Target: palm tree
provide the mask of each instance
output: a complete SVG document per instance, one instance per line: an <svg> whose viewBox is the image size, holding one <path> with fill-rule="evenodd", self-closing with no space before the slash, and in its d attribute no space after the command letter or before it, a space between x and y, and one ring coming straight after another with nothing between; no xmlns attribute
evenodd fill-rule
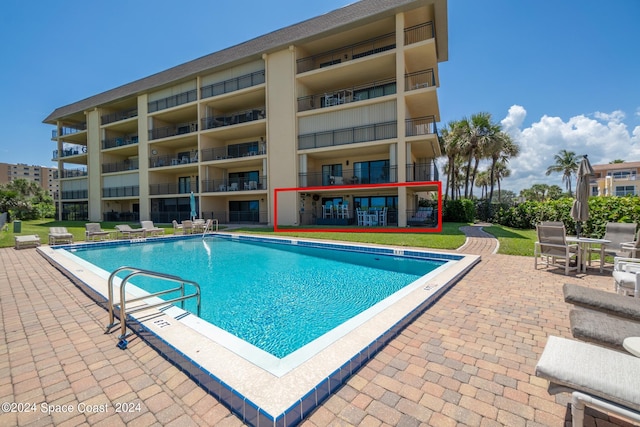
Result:
<svg viewBox="0 0 640 427"><path fill-rule="evenodd" d="M475 186L481 188L481 194L480 198L482 199L486 197L488 192L489 182L490 182L489 177L489 172L485 170L478 172L475 182Z"/></svg>
<svg viewBox="0 0 640 427"><path fill-rule="evenodd" d="M546 171L547 176L553 173L562 173L563 177L562 180L565 184L570 196L572 193L571 181L573 173L574 175L577 171L579 166L579 160L574 152L564 149L554 156L555 164L548 167Z"/></svg>
<svg viewBox="0 0 640 427"><path fill-rule="evenodd" d="M489 200L492 200L493 196L494 187L496 180L496 166L500 160L501 161L506 164L510 159L516 157L519 153L519 147L511 138L508 134L499 130L492 137L488 147L487 148L487 153L491 159L490 176L490 189ZM495 125L496 129L501 129L500 125ZM506 176L502 176L503 179Z"/></svg>
<svg viewBox="0 0 640 427"><path fill-rule="evenodd" d="M491 121L491 117L490 113L483 112L471 115L471 119L464 118L461 122L461 143L463 152L467 155L467 168L465 180L465 198L469 197L469 187L475 177L477 170L477 161L476 167L472 168L471 165L474 158L481 157L493 131ZM471 178L469 177L473 169L473 174Z"/></svg>
<svg viewBox="0 0 640 427"><path fill-rule="evenodd" d="M447 125L441 132L444 149L447 157L447 165L444 167L447 172L447 185L445 189L445 199L447 198L448 190L449 188L451 192L451 200L455 199L456 178L458 169L456 164L461 151L460 134L460 122L454 121L450 121Z"/></svg>
<svg viewBox="0 0 640 427"><path fill-rule="evenodd" d="M501 182L503 178L507 178L511 175L511 171L508 167L505 161L500 161L496 162L495 169L495 176L498 188L498 200L500 203L501 197Z"/></svg>

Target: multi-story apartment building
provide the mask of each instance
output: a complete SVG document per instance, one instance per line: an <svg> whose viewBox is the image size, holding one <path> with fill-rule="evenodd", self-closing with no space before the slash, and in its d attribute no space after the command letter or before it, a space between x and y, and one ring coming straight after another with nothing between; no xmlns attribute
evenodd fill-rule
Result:
<svg viewBox="0 0 640 427"><path fill-rule="evenodd" d="M19 164L0 163L0 184L6 184L18 178L26 179L37 183L53 197L57 197L58 187L57 169L41 166L18 163Z"/></svg>
<svg viewBox="0 0 640 427"><path fill-rule="evenodd" d="M189 194L195 193L198 215L226 222L274 223L273 193L276 188L301 188L278 197L278 225L314 224L322 215L322 205L344 203L353 219L356 207L388 207L388 223L403 227L417 206L419 194L437 189L435 185L417 184L438 179L434 159L441 154L435 126L440 119L437 92L439 84L438 64L448 57L447 0L363 0L329 13L274 32L60 108L52 112L43 122L56 126L52 139L57 145L54 155L60 170L59 218L84 218L91 221L149 219L162 223L189 218ZM371 187L385 182L407 185Z"/></svg>
<svg viewBox="0 0 640 427"><path fill-rule="evenodd" d="M640 175L640 162L621 162L623 163L600 164L592 166L594 172L594 176L590 184L592 196L622 196L631 195L636 196L640 195L640 181L637 180Z"/></svg>

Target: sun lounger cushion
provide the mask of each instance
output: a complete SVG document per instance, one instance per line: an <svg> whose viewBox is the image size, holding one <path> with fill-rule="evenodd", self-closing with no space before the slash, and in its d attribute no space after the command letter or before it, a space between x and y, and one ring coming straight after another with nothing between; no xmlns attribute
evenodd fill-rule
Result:
<svg viewBox="0 0 640 427"><path fill-rule="evenodd" d="M564 296L565 302L584 307L608 313L618 316L635 320L640 322L640 299L633 298L615 293L567 283L563 287Z"/></svg>
<svg viewBox="0 0 640 427"><path fill-rule="evenodd" d="M623 344L624 338L635 336L640 336L640 322L609 315L605 313L597 311L585 309L571 310L569 317L570 317L571 330L574 337L580 340L592 342L607 346L617 350L624 350Z"/></svg>
<svg viewBox="0 0 640 427"><path fill-rule="evenodd" d="M586 343L553 336L550 336L535 369L535 375L550 381L549 393L554 394L561 392L579 391L618 404L636 411L640 411L640 388L637 383L640 376L640 358L623 353Z"/></svg>

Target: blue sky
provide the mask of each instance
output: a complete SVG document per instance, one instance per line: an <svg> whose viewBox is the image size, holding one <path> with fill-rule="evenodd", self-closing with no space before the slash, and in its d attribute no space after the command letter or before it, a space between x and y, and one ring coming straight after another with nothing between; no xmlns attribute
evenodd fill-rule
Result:
<svg viewBox="0 0 640 427"><path fill-rule="evenodd" d="M546 177L543 172L561 148L588 155L593 163L606 163L615 159L640 162L640 25L640 0L615 0L605 3L593 0L489 0L482 2L466 0L448 0L449 60L440 64L440 104L442 124L482 111L489 112L521 146L522 155L511 161L512 177L504 181L503 188L518 191L535 183L562 184L560 175ZM37 6L22 0L4 0L0 6L0 53L5 67L0 68L0 125L4 131L0 137L0 162L53 165L50 159L55 145L50 139L52 127L41 121L57 108L261 35L347 5L350 1L301 2L297 0L245 1L234 4L242 13L229 13L212 0L136 0L39 2Z"/></svg>

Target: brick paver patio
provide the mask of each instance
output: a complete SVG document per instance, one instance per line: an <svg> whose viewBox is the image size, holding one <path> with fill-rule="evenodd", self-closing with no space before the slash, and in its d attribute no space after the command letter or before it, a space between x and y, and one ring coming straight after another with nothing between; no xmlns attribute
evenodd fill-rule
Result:
<svg viewBox="0 0 640 427"><path fill-rule="evenodd" d="M597 274L564 276L559 269L534 270L532 258L492 254L497 244L474 226L463 252L476 251L483 254L483 261L407 328L302 423L307 426L348 425L379 426L563 426L570 417L567 396L548 396L546 382L533 376L534 367L549 334L570 337L567 306L562 299L562 284L567 281L612 291L611 276ZM0 425L38 426L121 425L140 426L155 425L178 426L201 425L237 426L243 423L174 366L139 339L133 338L125 352L117 348L115 336L103 334L107 314L32 249L17 250L0 248L0 301L2 336L0 347L0 401L29 405L19 413L0 413ZM586 425L625 425L602 414L587 411Z"/></svg>

